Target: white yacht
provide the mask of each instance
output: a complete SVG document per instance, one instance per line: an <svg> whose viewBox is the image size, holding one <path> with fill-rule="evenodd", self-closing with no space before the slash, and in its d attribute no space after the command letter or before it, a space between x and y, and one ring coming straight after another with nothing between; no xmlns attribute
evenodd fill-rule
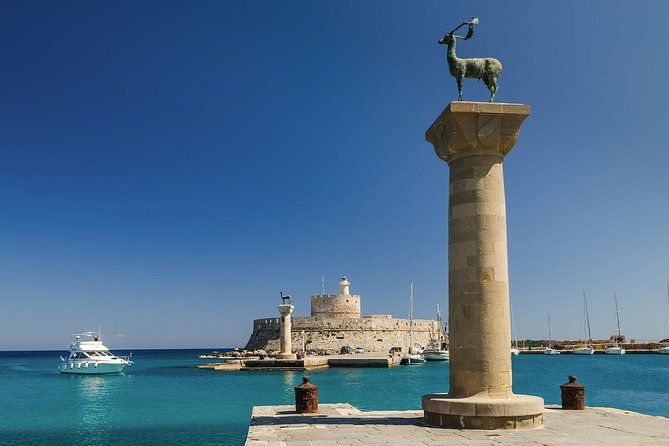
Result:
<svg viewBox="0 0 669 446"><path fill-rule="evenodd" d="M74 335L75 340L69 346L69 354L66 360L61 356L61 363L58 368L61 373L78 374L100 374L117 373L122 372L125 367L132 364L130 357L118 357L112 354L107 347L102 344L102 340L100 332L88 332Z"/></svg>

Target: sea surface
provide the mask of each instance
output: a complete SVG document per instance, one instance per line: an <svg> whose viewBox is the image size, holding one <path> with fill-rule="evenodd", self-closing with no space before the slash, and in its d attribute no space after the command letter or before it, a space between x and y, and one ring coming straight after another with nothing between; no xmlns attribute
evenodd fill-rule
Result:
<svg viewBox="0 0 669 446"><path fill-rule="evenodd" d="M197 369L194 365L211 361L197 359L198 355L214 349L200 350L142 350L133 352L134 364L123 374L99 376L62 375L56 372L61 352L0 352L0 445L244 445L253 405L294 404L294 386L300 384L304 372L219 372ZM669 355L635 355L620 356L522 355L513 358L514 392L542 396L548 404L560 404L560 384L567 382L568 375L575 374L586 387L586 404L590 406L608 406L669 417ZM388 369L327 369L309 372L313 383L319 386L320 403L348 402L363 410L396 410L419 409L422 394L448 391L448 363L433 362L415 366L404 366ZM122 355L128 352L113 351Z"/></svg>

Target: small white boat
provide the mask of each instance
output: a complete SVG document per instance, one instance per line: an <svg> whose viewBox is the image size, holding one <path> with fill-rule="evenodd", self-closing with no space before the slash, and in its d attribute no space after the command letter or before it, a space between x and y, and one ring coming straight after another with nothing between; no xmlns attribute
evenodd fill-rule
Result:
<svg viewBox="0 0 669 446"><path fill-rule="evenodd" d="M422 364L426 362L426 360L423 356L419 354L415 354L407 353L407 354L403 356L401 360L401 364L407 365Z"/></svg>
<svg viewBox="0 0 669 446"><path fill-rule="evenodd" d="M448 350L444 349L436 348L428 348L423 351L423 355L425 360L430 361L449 361L449 354Z"/></svg>
<svg viewBox="0 0 669 446"><path fill-rule="evenodd" d="M512 356L516 356L520 354L520 350L517 348L513 347L512 349L511 347L511 352Z"/></svg>
<svg viewBox="0 0 669 446"><path fill-rule="evenodd" d="M561 353L553 348L552 349L551 333L550 314L548 314L548 341L548 345L543 352L543 354L548 355L558 355Z"/></svg>
<svg viewBox="0 0 669 446"><path fill-rule="evenodd" d="M590 347L582 347L574 349L573 354L580 355L593 355L594 353L594 349Z"/></svg>
<svg viewBox="0 0 669 446"><path fill-rule="evenodd" d="M583 288L584 319L584 325L585 323L584 332L587 337L588 341L586 346L574 349L573 353L577 355L593 355L594 353L593 343L591 335L588 310L587 307L587 301L585 291Z"/></svg>
<svg viewBox="0 0 669 446"><path fill-rule="evenodd" d="M102 344L102 340L100 332L87 332L73 335L75 339L69 346L69 354L67 359L61 357L61 363L58 368L61 373L74 374L105 374L122 372L126 366L130 366L132 363L130 356L126 357L118 357L112 354L107 347Z"/></svg>
<svg viewBox="0 0 669 446"><path fill-rule="evenodd" d="M616 318L617 334L616 336L615 345L610 347L606 348L605 353L613 355L624 355L625 351L618 343L621 338L621 333L619 316L619 312L616 294L614 290L614 299L616 311Z"/></svg>
<svg viewBox="0 0 669 446"><path fill-rule="evenodd" d="M619 346L613 346L611 347L606 348L605 352L606 354L617 355L624 355L625 353L625 349Z"/></svg>

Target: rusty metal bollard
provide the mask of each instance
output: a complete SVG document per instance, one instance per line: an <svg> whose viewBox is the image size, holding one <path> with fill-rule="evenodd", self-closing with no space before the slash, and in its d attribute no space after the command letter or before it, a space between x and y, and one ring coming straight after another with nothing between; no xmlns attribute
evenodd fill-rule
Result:
<svg viewBox="0 0 669 446"><path fill-rule="evenodd" d="M296 413L319 413L318 408L318 391L319 387L310 383L310 376L303 376L303 384L295 387L295 393Z"/></svg>
<svg viewBox="0 0 669 446"><path fill-rule="evenodd" d="M560 385L561 391L562 409L571 410L585 410L585 386L576 382L576 376L572 375L567 378L569 378L569 383Z"/></svg>

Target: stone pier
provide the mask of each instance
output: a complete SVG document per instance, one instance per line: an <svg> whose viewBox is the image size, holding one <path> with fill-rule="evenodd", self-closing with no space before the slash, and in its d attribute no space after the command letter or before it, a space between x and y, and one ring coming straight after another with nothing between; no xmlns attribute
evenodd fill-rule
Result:
<svg viewBox="0 0 669 446"><path fill-rule="evenodd" d="M293 360L298 357L292 353L292 345L291 330L292 326L291 319L291 314L295 306L288 304L282 304L277 306L281 316L280 339L280 352L277 357L279 359Z"/></svg>
<svg viewBox="0 0 669 446"><path fill-rule="evenodd" d="M450 166L448 234L449 238L449 287L450 389L448 393L424 395L422 401L425 423L431 426L478 429L516 429L538 427L543 424L543 398L512 394L510 309L509 298L505 197L502 160L515 144L522 122L530 113L529 106L520 104L462 102L452 102L426 132L426 140L433 144L437 155Z"/></svg>

